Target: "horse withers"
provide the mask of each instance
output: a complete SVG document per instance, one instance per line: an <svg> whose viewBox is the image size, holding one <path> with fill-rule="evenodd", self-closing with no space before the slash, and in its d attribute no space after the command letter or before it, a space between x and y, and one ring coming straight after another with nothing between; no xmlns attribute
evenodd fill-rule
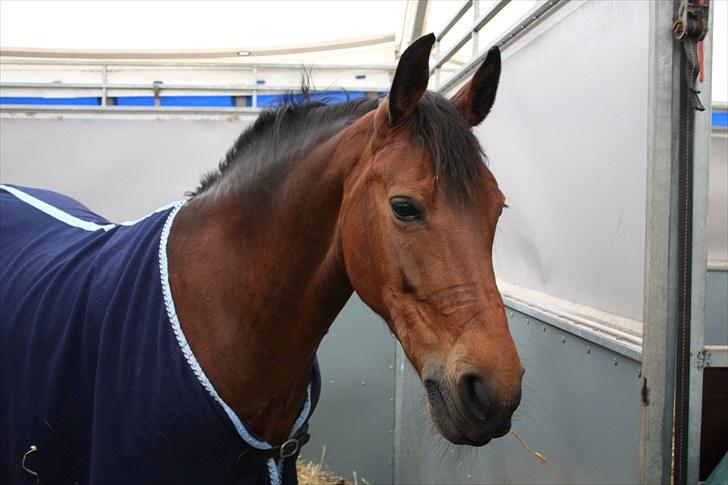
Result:
<svg viewBox="0 0 728 485"><path fill-rule="evenodd" d="M133 223L112 224L69 198L46 191L10 186L0 187L0 307L3 317L0 333L0 467L13 483L38 475L42 481L164 483L295 483L295 456L307 439L306 422L318 398L319 380L315 354L323 336L354 290L389 324L424 383L434 424L453 443L481 446L506 433L520 398L521 367L495 281L491 258L495 227L505 202L471 128L484 120L494 102L500 71L500 52L494 47L471 80L450 100L426 90L433 35L419 38L402 54L388 96L380 100L357 100L335 105L296 100L262 113L189 197Z"/></svg>

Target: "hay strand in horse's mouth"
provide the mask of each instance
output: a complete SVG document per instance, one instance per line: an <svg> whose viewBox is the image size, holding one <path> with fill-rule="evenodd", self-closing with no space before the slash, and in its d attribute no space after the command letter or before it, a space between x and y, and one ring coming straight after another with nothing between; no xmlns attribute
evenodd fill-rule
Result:
<svg viewBox="0 0 728 485"><path fill-rule="evenodd" d="M543 466L549 466L549 462L544 455L530 447L525 442L516 432L511 430L510 432L522 446L540 461Z"/></svg>

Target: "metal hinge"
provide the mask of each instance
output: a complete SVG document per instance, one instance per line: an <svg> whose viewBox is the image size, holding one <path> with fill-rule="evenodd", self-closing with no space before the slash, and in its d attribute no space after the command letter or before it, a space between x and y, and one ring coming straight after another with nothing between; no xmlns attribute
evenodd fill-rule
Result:
<svg viewBox="0 0 728 485"><path fill-rule="evenodd" d="M711 363L710 361L711 355L709 351L703 351L705 350L697 352L695 362L695 369L702 370L707 367L711 367Z"/></svg>

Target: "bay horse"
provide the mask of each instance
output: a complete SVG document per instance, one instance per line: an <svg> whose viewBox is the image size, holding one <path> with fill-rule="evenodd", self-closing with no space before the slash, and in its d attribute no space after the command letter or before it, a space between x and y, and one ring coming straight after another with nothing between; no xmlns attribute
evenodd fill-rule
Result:
<svg viewBox="0 0 728 485"><path fill-rule="evenodd" d="M432 33L415 41L400 57L388 96L333 105L306 101L266 111L239 138L215 171L187 198L131 223L113 224L73 200L56 193L7 185L0 186L0 311L0 365L0 473L13 484L36 479L49 483L295 483L295 456L308 438L306 422L317 400L319 385L316 351L327 330L354 291L387 322L425 385L430 415L440 433L452 443L481 446L507 433L521 394L522 367L510 333L494 274L491 254L496 224L506 202L471 129L483 121L494 103L501 67L499 50L494 46L474 76L450 100L427 90L430 52L435 39Z"/></svg>

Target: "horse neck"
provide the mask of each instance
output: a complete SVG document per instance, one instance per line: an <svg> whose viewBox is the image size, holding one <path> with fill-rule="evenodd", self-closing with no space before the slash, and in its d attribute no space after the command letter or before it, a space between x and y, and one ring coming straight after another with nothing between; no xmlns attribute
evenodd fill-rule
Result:
<svg viewBox="0 0 728 485"><path fill-rule="evenodd" d="M169 241L170 281L182 327L198 360L218 392L255 433L273 443L284 441L304 402L317 348L329 327L353 291L345 271L338 229L338 219L343 193L344 181L356 165L366 139L366 123L359 122L322 143L299 159L286 164L286 175L276 181L251 184L242 190L214 190L197 197L181 210L174 223Z"/></svg>

